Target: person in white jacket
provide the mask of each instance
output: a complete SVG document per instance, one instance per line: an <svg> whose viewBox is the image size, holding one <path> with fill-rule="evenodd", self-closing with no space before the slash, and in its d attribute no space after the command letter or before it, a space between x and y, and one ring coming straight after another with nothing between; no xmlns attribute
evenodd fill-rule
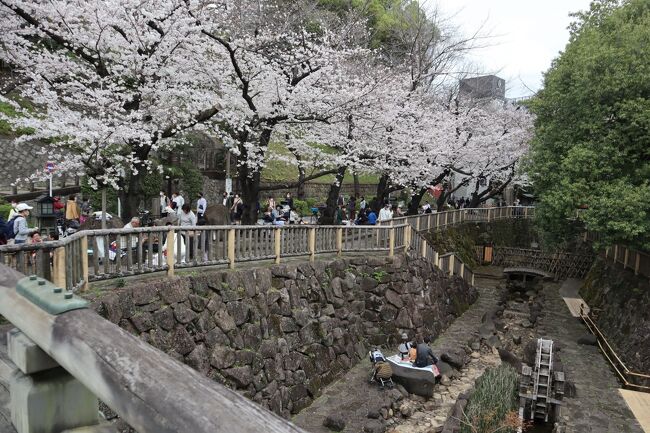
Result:
<svg viewBox="0 0 650 433"><path fill-rule="evenodd" d="M378 221L384 221L391 220L393 217L393 213L390 208L390 204L386 203L384 207L380 210L379 214Z"/></svg>

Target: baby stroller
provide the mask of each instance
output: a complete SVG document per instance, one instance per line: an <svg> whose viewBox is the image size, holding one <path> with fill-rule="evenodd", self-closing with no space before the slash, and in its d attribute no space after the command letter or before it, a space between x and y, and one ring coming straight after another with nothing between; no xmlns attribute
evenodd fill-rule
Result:
<svg viewBox="0 0 650 433"><path fill-rule="evenodd" d="M392 380L392 368L382 353L377 348L369 352L370 361L373 363L373 372L370 381L371 383L375 381L379 383L382 388L385 387L391 388L395 385Z"/></svg>

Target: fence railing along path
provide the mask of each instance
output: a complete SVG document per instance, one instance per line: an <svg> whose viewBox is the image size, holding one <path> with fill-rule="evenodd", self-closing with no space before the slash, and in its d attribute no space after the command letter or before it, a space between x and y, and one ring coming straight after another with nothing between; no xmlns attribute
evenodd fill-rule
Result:
<svg viewBox="0 0 650 433"><path fill-rule="evenodd" d="M163 271L172 276L177 269L219 265L226 265L233 269L238 263L265 260L271 260L278 263L284 258L305 256L313 261L317 255L374 252L380 252L392 255L397 251L411 250L424 257L428 257L450 274L466 277L471 271L466 270L459 257L438 257L437 252L417 233L427 230L441 229L467 222L486 222L508 218L530 218L534 216L534 208L524 207L493 208L463 209L397 218L379 223L375 226L337 226L293 225L277 227L263 225L245 226L151 227L146 228L81 231L59 241L30 244L0 246L0 262L24 274L36 275L68 290L85 289L89 282Z"/></svg>

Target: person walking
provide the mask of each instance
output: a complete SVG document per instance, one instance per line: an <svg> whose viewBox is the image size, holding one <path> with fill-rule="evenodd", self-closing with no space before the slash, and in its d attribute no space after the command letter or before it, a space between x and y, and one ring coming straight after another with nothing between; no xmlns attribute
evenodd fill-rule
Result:
<svg viewBox="0 0 650 433"><path fill-rule="evenodd" d="M169 199L166 195L164 191L161 190L159 193L160 199L160 204L159 202L160 210L160 214L161 218L163 218L167 216L167 214L166 210L169 205Z"/></svg>
<svg viewBox="0 0 650 433"><path fill-rule="evenodd" d="M356 219L356 198L355 196L351 196L347 206L348 214L348 219L352 221Z"/></svg>
<svg viewBox="0 0 650 433"><path fill-rule="evenodd" d="M361 195L360 202L360 206L359 204L360 210L365 210L367 205L366 202L365 198L362 196Z"/></svg>
<svg viewBox="0 0 650 433"><path fill-rule="evenodd" d="M197 217L197 224L200 225L205 225L206 223L205 217L205 213L207 209L207 201L204 196L204 195L201 191L199 194L198 192L197 211L196 215Z"/></svg>
<svg viewBox="0 0 650 433"><path fill-rule="evenodd" d="M231 219L235 225L241 224L241 222L243 211L243 203L241 199L238 194L235 193L233 203L230 209L231 215Z"/></svg>
<svg viewBox="0 0 650 433"><path fill-rule="evenodd" d="M172 195L174 196L173 197L172 201L177 205L172 207L176 210L176 215L180 217L182 210L182 208L185 203L185 201L182 195L178 192Z"/></svg>
<svg viewBox="0 0 650 433"><path fill-rule="evenodd" d="M30 211L34 208L24 203L19 203L16 207L17 215L9 222L13 224L14 242L16 244L23 244L27 242L31 234L38 231L38 228L31 229L28 227L27 220L30 214Z"/></svg>
<svg viewBox="0 0 650 433"><path fill-rule="evenodd" d="M77 205L76 198L74 195L70 195L68 200L66 203L65 217L66 221L74 221L79 222L80 218L80 214L79 209Z"/></svg>
<svg viewBox="0 0 650 433"><path fill-rule="evenodd" d="M390 203L386 202L384 207L380 210L378 221L381 222L391 220L393 217L393 212L392 212L390 207Z"/></svg>
<svg viewBox="0 0 650 433"><path fill-rule="evenodd" d="M295 208L294 207L294 201L290 192L287 192L285 199L286 205L291 209Z"/></svg>

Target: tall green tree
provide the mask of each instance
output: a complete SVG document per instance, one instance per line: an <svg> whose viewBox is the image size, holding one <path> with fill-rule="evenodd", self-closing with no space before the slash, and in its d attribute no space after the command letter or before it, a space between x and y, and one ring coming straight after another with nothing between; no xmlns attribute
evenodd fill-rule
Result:
<svg viewBox="0 0 650 433"><path fill-rule="evenodd" d="M650 248L650 3L646 0L601 0L593 2L589 11L573 15L577 20L572 24L570 42L545 75L544 88L531 103L531 109L537 116L535 137L533 141L529 172L540 199L539 213L541 226L556 239L566 238L574 230L582 228L566 222L574 217L578 208L585 208L579 219L588 230L598 233L604 245L618 242L646 249Z"/></svg>

